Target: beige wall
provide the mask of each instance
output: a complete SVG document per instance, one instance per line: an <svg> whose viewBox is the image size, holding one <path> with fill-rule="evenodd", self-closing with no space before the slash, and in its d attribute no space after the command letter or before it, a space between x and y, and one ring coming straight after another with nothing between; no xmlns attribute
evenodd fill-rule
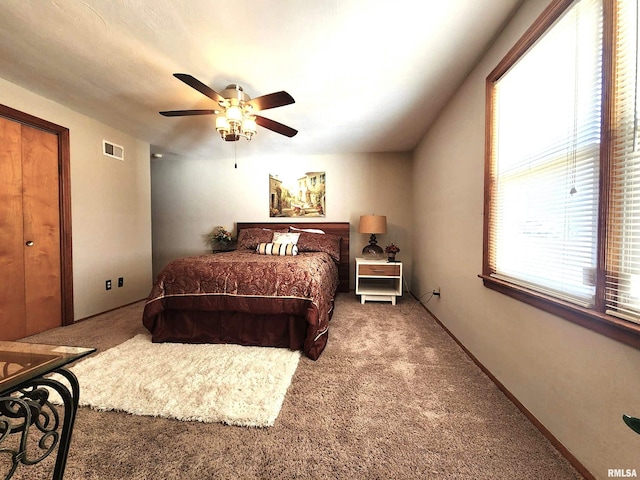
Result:
<svg viewBox="0 0 640 480"><path fill-rule="evenodd" d="M233 230L237 221L269 221L269 174L279 174L292 170L296 172L326 171L326 217L317 219L321 221L347 221L351 223L351 264L368 241L368 235L356 233L360 215L373 213L388 216L388 234L378 236L378 243L383 247L392 240L402 248L398 259L407 262L408 269L411 262L411 243L410 230L412 217L411 186L411 155L398 153L394 154L355 154L304 156L259 156L238 158L238 168L234 169L234 159L195 159L168 155L151 161L152 186L154 275L171 259L207 251L201 237L219 224ZM352 266L351 285L353 289L354 275Z"/></svg>
<svg viewBox="0 0 640 480"><path fill-rule="evenodd" d="M73 243L74 319L84 318L146 297L151 289L151 233L149 145L128 135L6 81L0 79L0 103L13 108L68 128L70 133L72 226ZM125 160L121 161L104 156L101 151L103 138L125 148ZM113 288L109 291L104 290L107 278L112 280ZM117 277L124 277L124 287L117 288Z"/></svg>
<svg viewBox="0 0 640 480"><path fill-rule="evenodd" d="M416 211L413 235L414 285L416 293L428 292L435 286L441 286L442 298L430 300L427 306L480 361L541 421L596 478L607 478L607 470L613 468L640 468L640 437L623 424L621 414L640 415L640 351L619 343L485 288L478 276L482 266L484 128L485 78L547 4L549 0L528 0L467 80L424 138L414 155L413 205L429 205Z"/></svg>

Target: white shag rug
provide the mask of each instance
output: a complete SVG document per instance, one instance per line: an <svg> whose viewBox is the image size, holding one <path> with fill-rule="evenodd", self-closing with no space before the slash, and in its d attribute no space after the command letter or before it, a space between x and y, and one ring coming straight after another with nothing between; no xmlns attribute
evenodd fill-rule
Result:
<svg viewBox="0 0 640 480"><path fill-rule="evenodd" d="M116 410L134 414L164 417L186 421L217 422L240 426L265 427L273 425L279 413L286 393L299 362L300 352L282 348L254 347L226 344L200 344L152 343L150 335L141 334L117 346L81 361L70 368L80 382L80 405L103 411Z"/></svg>

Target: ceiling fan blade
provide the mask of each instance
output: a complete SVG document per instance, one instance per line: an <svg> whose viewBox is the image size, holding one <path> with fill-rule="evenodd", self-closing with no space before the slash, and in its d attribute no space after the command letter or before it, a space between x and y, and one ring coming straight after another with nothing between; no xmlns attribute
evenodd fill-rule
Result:
<svg viewBox="0 0 640 480"><path fill-rule="evenodd" d="M255 115L255 119L257 124L263 127L288 137L292 137L296 135L298 131L292 128L267 118Z"/></svg>
<svg viewBox="0 0 640 480"><path fill-rule="evenodd" d="M185 83L201 93L217 102L226 100L217 92L212 89L208 86L198 80L194 77L188 74L180 73L175 73L174 76Z"/></svg>
<svg viewBox="0 0 640 480"><path fill-rule="evenodd" d="M280 91L255 98L251 99L246 103L252 106L259 111L283 106L295 103L295 101L291 95L284 91Z"/></svg>
<svg viewBox="0 0 640 480"><path fill-rule="evenodd" d="M215 110L174 110L172 111L164 111L158 112L162 115L168 117L182 116L205 115L214 115L220 113L219 111Z"/></svg>

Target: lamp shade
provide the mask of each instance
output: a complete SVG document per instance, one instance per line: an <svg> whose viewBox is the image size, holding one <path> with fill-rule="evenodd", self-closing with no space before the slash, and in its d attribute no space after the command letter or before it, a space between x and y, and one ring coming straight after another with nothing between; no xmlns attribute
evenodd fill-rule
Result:
<svg viewBox="0 0 640 480"><path fill-rule="evenodd" d="M387 234L387 221L386 216L374 215L364 215L360 217L358 233L377 234Z"/></svg>
<svg viewBox="0 0 640 480"><path fill-rule="evenodd" d="M233 105L229 107L228 107L226 111L226 115L227 119L230 124L237 124L241 123L243 116L240 107Z"/></svg>
<svg viewBox="0 0 640 480"><path fill-rule="evenodd" d="M226 117L223 115L221 115L216 118L216 130L219 132L228 132L230 129L229 124Z"/></svg>
<svg viewBox="0 0 640 480"><path fill-rule="evenodd" d="M242 128L245 133L249 136L256 134L257 130L257 125L255 119L249 116L243 118L242 124Z"/></svg>

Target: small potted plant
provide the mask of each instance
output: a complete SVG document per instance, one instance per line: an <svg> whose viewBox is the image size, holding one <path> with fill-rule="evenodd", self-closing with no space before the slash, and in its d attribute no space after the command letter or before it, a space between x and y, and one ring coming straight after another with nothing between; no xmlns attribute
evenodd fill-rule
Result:
<svg viewBox="0 0 640 480"><path fill-rule="evenodd" d="M394 243L391 243L385 247L385 252L387 253L389 262L395 262L395 255L400 252L400 248Z"/></svg>
<svg viewBox="0 0 640 480"><path fill-rule="evenodd" d="M212 232L207 236L207 244L211 247L213 251L225 251L229 250L231 246L234 241L232 234L223 226L219 226L214 228Z"/></svg>

